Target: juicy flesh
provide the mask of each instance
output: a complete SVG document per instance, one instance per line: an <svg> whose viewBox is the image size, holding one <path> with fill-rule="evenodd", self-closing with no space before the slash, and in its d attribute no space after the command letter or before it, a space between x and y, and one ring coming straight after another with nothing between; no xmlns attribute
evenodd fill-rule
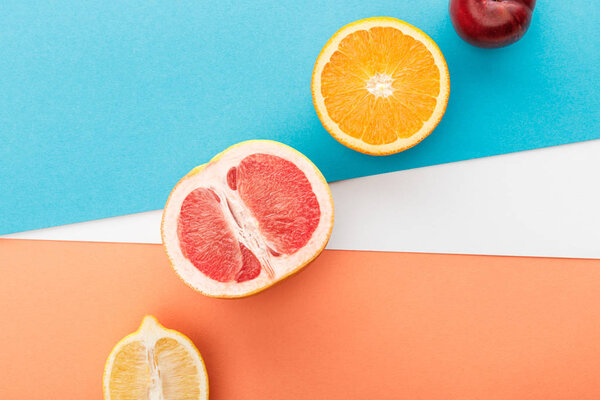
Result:
<svg viewBox="0 0 600 400"><path fill-rule="evenodd" d="M200 398L200 374L193 358L186 349L177 340L170 338L161 338L154 344L149 346L142 341L134 341L124 346L116 356L113 364L110 379L110 390L111 400L196 400Z"/></svg>
<svg viewBox="0 0 600 400"><path fill-rule="evenodd" d="M318 201L306 176L294 163L274 155L255 153L246 157L237 165L230 168L223 180L223 187L200 187L190 192L183 202L178 221L178 237L183 255L199 270L210 278L222 282L243 282L256 278L264 267L269 276L274 274L271 259L282 256L293 254L306 245L319 224L321 212Z"/></svg>
<svg viewBox="0 0 600 400"><path fill-rule="evenodd" d="M430 119L434 111L440 91L440 72L430 52L423 43L391 27L375 27L368 30L360 30L350 34L343 39L323 69L321 76L321 92L329 116L343 132L348 135L374 145L391 143L400 138L407 138L418 132L425 122Z"/></svg>

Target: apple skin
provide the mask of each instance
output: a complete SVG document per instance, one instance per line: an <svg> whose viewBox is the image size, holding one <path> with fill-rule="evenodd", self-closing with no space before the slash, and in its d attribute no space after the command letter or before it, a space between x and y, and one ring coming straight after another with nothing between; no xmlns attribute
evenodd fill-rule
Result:
<svg viewBox="0 0 600 400"><path fill-rule="evenodd" d="M450 0L449 8L451 20L456 31L460 37L472 45L485 48L495 48L507 46L519 40L526 32L530 24L536 0Z"/></svg>

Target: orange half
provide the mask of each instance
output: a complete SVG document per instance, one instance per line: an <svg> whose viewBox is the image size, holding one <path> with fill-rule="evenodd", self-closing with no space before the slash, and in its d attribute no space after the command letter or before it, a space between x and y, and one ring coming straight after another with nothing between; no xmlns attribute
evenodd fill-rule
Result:
<svg viewBox="0 0 600 400"><path fill-rule="evenodd" d="M417 144L434 130L445 112L450 90L450 83L447 65L441 51L432 39L419 29L405 22L393 18L377 17L357 21L341 28L326 44L317 59L312 77L312 89L313 101L318 115L325 128L335 139L354 150L373 155L384 155L400 152Z"/></svg>

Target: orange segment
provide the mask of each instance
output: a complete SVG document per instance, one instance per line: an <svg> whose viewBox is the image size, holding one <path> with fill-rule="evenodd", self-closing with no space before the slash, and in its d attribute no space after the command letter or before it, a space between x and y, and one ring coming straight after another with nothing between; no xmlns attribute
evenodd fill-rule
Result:
<svg viewBox="0 0 600 400"><path fill-rule="evenodd" d="M313 99L316 110L325 128L342 144L365 153L378 155L395 153L416 145L433 130L444 114L449 94L449 79L447 66L439 48L425 33L406 23L392 18L371 18L352 23L344 27L333 36L320 53L313 72L312 85Z"/></svg>

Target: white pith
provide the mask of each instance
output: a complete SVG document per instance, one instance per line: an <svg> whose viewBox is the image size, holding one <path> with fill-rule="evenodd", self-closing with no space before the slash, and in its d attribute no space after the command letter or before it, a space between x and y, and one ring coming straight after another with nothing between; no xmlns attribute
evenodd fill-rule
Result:
<svg viewBox="0 0 600 400"><path fill-rule="evenodd" d="M293 149L280 143L266 140L258 140L241 143L227 150L195 174L190 174L180 181L171 194L163 213L163 243L176 271L184 281L197 290L210 296L221 297L237 297L258 291L285 277L312 260L328 241L333 223L333 205L330 191L320 172L307 158ZM237 192L228 187L227 180L227 173L231 167L237 166L246 156L256 153L271 154L293 162L306 176L317 199L320 207L320 220L316 229L306 245L293 254L287 255L272 256L265 246L266 242L259 232L257 222L242 202ZM220 197L222 207L227 207L226 197L233 209L233 214L239 214L238 222L243 220L244 229L238 228L232 213L225 209L224 214L240 240L257 256L262 266L259 276L251 280L243 282L220 282L210 278L196 268L182 253L177 232L177 223L183 201L190 192L199 187L210 188ZM271 265L271 272L265 262Z"/></svg>
<svg viewBox="0 0 600 400"><path fill-rule="evenodd" d="M368 79L366 85L366 89L372 94L379 97L387 97L393 94L394 90L392 86L393 82L393 78L387 74L383 73L377 73Z"/></svg>
<svg viewBox="0 0 600 400"><path fill-rule="evenodd" d="M173 330L164 328L153 316L145 316L139 329L126 337L118 343L109 356L106 365L112 367L116 357L124 347L131 343L138 342L142 344L146 349L151 378L148 390L148 400L164 400L162 389L163 383L160 376L160 367L154 361L154 351L157 341L163 338L169 338L175 340L186 349L187 353L194 359L194 363L198 369L198 383L200 395L199 399L208 399L208 382L206 370L204 362L200 356L198 351L189 338L178 332ZM104 396L105 400L111 400L110 385L110 379L113 368L106 368L104 372L103 383L104 381Z"/></svg>
<svg viewBox="0 0 600 400"><path fill-rule="evenodd" d="M326 44L318 57L313 71L312 82L313 101L321 122L329 133L340 142L349 147L372 155L391 154L411 147L425 138L436 126L440 122L436 115L441 117L446 107L450 90L450 83L449 74L443 54L435 42L426 34L417 28L403 21L394 18L384 17L375 17L356 21L345 26L335 33ZM423 43L430 51L436 65L440 72L440 91L435 108L430 119L424 122L422 127L408 138L399 137L393 142L381 145L364 143L360 138L353 137L345 133L329 115L321 89L321 77L323 70L330 60L333 54L337 51L341 41L349 35L357 31L370 29L377 27L391 27ZM379 93L385 93L389 96L391 92L379 90ZM376 74L369 79L375 80ZM377 95L370 90L370 94Z"/></svg>
<svg viewBox="0 0 600 400"><path fill-rule="evenodd" d="M260 233L258 222L251 213L244 205L237 190L231 190L226 184L227 192L220 187L210 187L220 199L220 203L223 214L229 225L233 230L237 240L246 246L257 258L269 276L273 277L274 273L271 261L274 257L268 250L269 247L274 248Z"/></svg>

